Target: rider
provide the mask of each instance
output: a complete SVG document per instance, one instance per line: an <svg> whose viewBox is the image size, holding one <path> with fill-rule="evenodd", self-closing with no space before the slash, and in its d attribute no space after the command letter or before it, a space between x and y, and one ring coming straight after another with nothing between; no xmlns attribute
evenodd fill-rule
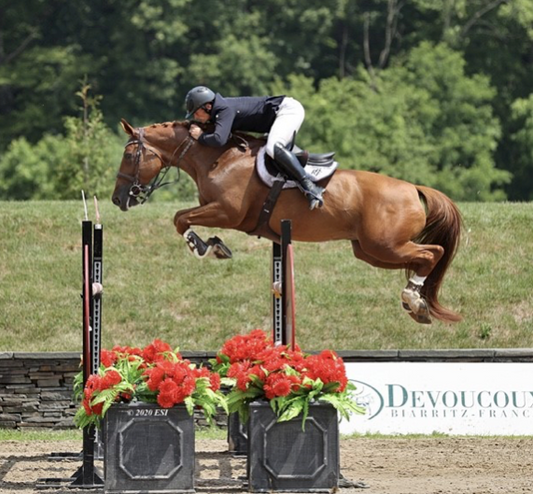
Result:
<svg viewBox="0 0 533 494"><path fill-rule="evenodd" d="M226 98L204 86L197 86L189 91L185 100L187 112L186 119L193 119L201 123L211 122L215 125L213 133L204 133L201 128L193 124L190 128L190 135L204 145L215 147L225 146L231 136L231 131L237 130L251 132L268 133L265 151L280 167L285 174L298 181L309 201L311 209L322 206L324 189L313 182L305 171L297 157L287 147L300 128L305 116L305 110L299 102L291 97L281 96L249 97L234 97Z"/></svg>

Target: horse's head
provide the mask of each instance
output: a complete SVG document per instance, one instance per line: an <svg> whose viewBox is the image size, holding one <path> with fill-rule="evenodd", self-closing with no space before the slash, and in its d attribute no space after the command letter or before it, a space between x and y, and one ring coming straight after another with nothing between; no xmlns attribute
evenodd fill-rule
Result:
<svg viewBox="0 0 533 494"><path fill-rule="evenodd" d="M125 212L131 207L144 203L156 189L167 184L162 181L170 167L178 164L194 141L189 137L187 129L182 126L176 126L172 131L170 137L158 137L153 135L149 138L147 130L155 133L156 125L149 128L133 128L126 120L122 119L121 123L124 130L130 137L126 145L118 173L115 187L112 197L113 203ZM182 153L178 155L178 163L172 164L173 159L183 145ZM163 124L160 129L170 128L168 124Z"/></svg>
<svg viewBox="0 0 533 494"><path fill-rule="evenodd" d="M131 207L144 202L148 193L150 188L149 183L160 171L163 165L163 160L158 151L146 144L144 137L144 128L138 128L134 129L125 119L121 119L121 124L124 130L130 137L126 144L119 170L117 174L116 186L112 196L112 202L126 212Z"/></svg>

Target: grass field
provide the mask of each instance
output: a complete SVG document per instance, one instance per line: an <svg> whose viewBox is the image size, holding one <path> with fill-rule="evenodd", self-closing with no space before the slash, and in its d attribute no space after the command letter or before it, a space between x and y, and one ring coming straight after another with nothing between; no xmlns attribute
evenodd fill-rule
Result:
<svg viewBox="0 0 533 494"><path fill-rule="evenodd" d="M298 343L306 350L329 348L340 350L377 349L484 348L533 347L533 261L532 203L481 204L477 203L459 203L466 223L462 245L443 285L440 302L462 313L464 321L454 325L435 323L430 326L417 325L400 307L399 295L406 282L402 272L379 270L355 259L347 241L316 244L295 243L297 326ZM203 237L219 235L233 251L235 257L230 261L198 260L189 254L184 242L175 232L172 222L175 211L187 204L153 203L123 214L108 201L101 201L104 243L103 346L148 344L153 338L161 338L183 350L216 350L228 336L256 328L270 329L270 268L271 242L231 231L196 229ZM3 233L0 237L0 351L79 351L81 347L81 222L83 215L81 201L71 202L0 202L0 219Z"/></svg>

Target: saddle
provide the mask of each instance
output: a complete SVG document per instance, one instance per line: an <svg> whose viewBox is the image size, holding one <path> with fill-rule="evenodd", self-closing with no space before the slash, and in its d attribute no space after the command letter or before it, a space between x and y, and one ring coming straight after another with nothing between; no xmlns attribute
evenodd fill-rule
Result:
<svg viewBox="0 0 533 494"><path fill-rule="evenodd" d="M282 189L289 188L296 188L299 184L295 181L289 180L280 172L273 159L267 156L264 145L259 151L256 160L256 170L263 183L270 188L269 192L264 202L256 225L254 229L247 232L250 235L269 238L276 241L277 235L268 225L271 215ZM314 154L304 151L293 145L292 150L313 182L317 182L321 180L329 177L336 171L338 164L334 159L335 153Z"/></svg>
<svg viewBox="0 0 533 494"><path fill-rule="evenodd" d="M335 152L319 154L311 153L302 150L295 145L292 150L313 182L317 182L323 179L330 177L336 170L339 164L334 160ZM256 169L260 178L267 187L272 187L274 183L286 179L280 172L273 159L266 154L264 146L259 151L256 160ZM291 180L286 180L282 188L293 188L298 187L298 182Z"/></svg>

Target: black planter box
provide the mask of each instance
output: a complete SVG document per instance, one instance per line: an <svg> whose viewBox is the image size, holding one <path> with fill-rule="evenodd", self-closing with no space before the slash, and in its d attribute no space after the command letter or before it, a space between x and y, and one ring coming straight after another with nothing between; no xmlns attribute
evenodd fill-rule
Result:
<svg viewBox="0 0 533 494"><path fill-rule="evenodd" d="M230 413L228 416L228 425L227 430L228 448L229 452L237 456L246 456L248 452L248 429L247 424L244 424L240 421L238 413Z"/></svg>
<svg viewBox="0 0 533 494"><path fill-rule="evenodd" d="M104 433L104 449L105 492L110 494L147 492L160 493L194 493L194 419L188 413L184 406L176 406L167 410L156 405L142 403L112 405L105 416Z"/></svg>
<svg viewBox="0 0 533 494"><path fill-rule="evenodd" d="M255 402L250 405L250 416L248 426L248 473L249 491L254 492L286 491L295 492L328 492L338 487L340 468L340 460L338 418L335 408L327 404L312 404L305 422L305 431L302 431L302 417L279 423L268 402Z"/></svg>

